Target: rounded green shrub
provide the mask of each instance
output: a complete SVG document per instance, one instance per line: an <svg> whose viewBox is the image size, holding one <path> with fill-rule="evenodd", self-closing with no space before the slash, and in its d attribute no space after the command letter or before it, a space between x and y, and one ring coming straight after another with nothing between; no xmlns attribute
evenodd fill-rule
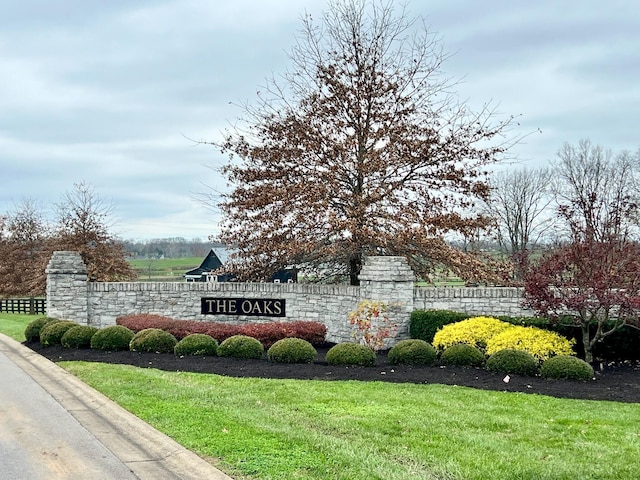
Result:
<svg viewBox="0 0 640 480"><path fill-rule="evenodd" d="M214 356L217 354L218 344L217 340L210 336L205 334L196 333L194 334L190 334L183 338L175 345L174 352L176 356L186 356L190 355L199 356Z"/></svg>
<svg viewBox="0 0 640 480"><path fill-rule="evenodd" d="M317 352L311 343L303 339L290 337L276 341L267 351L267 358L274 363L313 363L317 356Z"/></svg>
<svg viewBox="0 0 640 480"><path fill-rule="evenodd" d="M40 341L40 331L45 325L54 321L60 321L54 318L46 317L41 317L32 321L26 326L24 334L27 342L31 342Z"/></svg>
<svg viewBox="0 0 640 480"><path fill-rule="evenodd" d="M178 340L171 334L161 329L155 328L147 328L136 333L129 344L129 349L132 351L154 353L173 353Z"/></svg>
<svg viewBox="0 0 640 480"><path fill-rule="evenodd" d="M513 326L488 339L486 347L486 354L489 356L498 351L507 349L520 350L528 352L541 362L553 356L560 355L573 355L572 344L576 341L570 340L555 332L534 327L517 326Z"/></svg>
<svg viewBox="0 0 640 480"><path fill-rule="evenodd" d="M594 374L594 370L590 364L576 357L565 355L559 355L548 359L543 362L540 371L541 376L545 378L554 379L583 380L591 380Z"/></svg>
<svg viewBox="0 0 640 480"><path fill-rule="evenodd" d="M55 321L52 321L43 326L40 332L40 344L45 347L56 345L60 345L62 336L70 329L78 325L78 324L72 321L64 320L59 320Z"/></svg>
<svg viewBox="0 0 640 480"><path fill-rule="evenodd" d="M483 365L485 361L485 357L483 353L475 347L467 344L456 344L445 349L441 355L440 360L444 365L458 366L479 367Z"/></svg>
<svg viewBox="0 0 640 480"><path fill-rule="evenodd" d="M85 325L76 325L65 332L61 339L61 345L66 348L89 348L91 344L91 339L98 330L96 327Z"/></svg>
<svg viewBox="0 0 640 480"><path fill-rule="evenodd" d="M252 337L244 335L234 335L224 340L219 346L217 352L219 357L229 357L243 359L262 359L264 352L264 346L256 339Z"/></svg>
<svg viewBox="0 0 640 480"><path fill-rule="evenodd" d="M488 340L507 329L512 328L511 324L492 317L473 317L465 320L446 325L435 333L433 345L439 352L443 352L446 348L456 344L467 344L475 347L484 353Z"/></svg>
<svg viewBox="0 0 640 480"><path fill-rule="evenodd" d="M98 330L91 339L91 348L106 351L114 351L127 350L129 349L129 345L134 336L134 332L126 327L119 325L112 325Z"/></svg>
<svg viewBox="0 0 640 480"><path fill-rule="evenodd" d="M339 343L330 348L326 355L326 360L329 365L342 365L349 366L353 365L366 366L373 366L376 362L376 353L370 348L361 344L351 343Z"/></svg>
<svg viewBox="0 0 640 480"><path fill-rule="evenodd" d="M426 341L418 339L409 339L400 341L389 350L388 355L389 363L394 364L412 365L416 366L423 365L430 365L434 363L437 357L437 353L434 347Z"/></svg>
<svg viewBox="0 0 640 480"><path fill-rule="evenodd" d="M529 353L522 350L504 349L494 353L487 361L486 366L488 370L497 372L532 376L537 373L538 364L538 360Z"/></svg>

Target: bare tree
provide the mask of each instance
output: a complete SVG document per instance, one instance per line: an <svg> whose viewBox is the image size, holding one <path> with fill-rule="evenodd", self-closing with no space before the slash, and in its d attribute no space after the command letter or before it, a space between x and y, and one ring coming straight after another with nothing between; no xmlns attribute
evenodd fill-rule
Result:
<svg viewBox="0 0 640 480"><path fill-rule="evenodd" d="M517 255L534 248L553 222L549 209L552 199L549 191L553 173L547 168L525 169L495 173L491 182L491 193L487 203L488 211L496 220L496 235L500 244L506 251L509 256Z"/></svg>
<svg viewBox="0 0 640 480"><path fill-rule="evenodd" d="M554 168L554 193L563 217L576 224L570 231L575 232L582 232L585 238L600 241L619 238L625 238L635 234L634 221L638 214L637 191L637 162L627 151L616 156L610 151L598 145L594 145L588 140L581 140L577 146L565 143L558 153L558 159Z"/></svg>
<svg viewBox="0 0 640 480"><path fill-rule="evenodd" d="M303 20L301 33L290 55L293 68L278 79L271 79L258 94L257 106L244 105L245 118L217 146L232 159L222 170L234 190L224 195L220 206L224 216L220 240L237 250L231 264L239 278L261 278L291 262L307 268L320 267L349 276L351 284L356 284L365 254L405 255L419 274L426 277L436 265L446 264L458 274L470 279L489 275L486 265L470 254L453 249L444 240L444 235L455 232L465 235L488 223L485 216L461 214L488 194L485 167L497 161L510 145L505 136L514 119L495 120L495 112L488 107L473 113L450 92L455 83L442 76L441 67L447 58L436 36L425 28L419 19L409 19L404 9L396 17L392 2L351 0L331 2L319 25L308 15Z"/></svg>

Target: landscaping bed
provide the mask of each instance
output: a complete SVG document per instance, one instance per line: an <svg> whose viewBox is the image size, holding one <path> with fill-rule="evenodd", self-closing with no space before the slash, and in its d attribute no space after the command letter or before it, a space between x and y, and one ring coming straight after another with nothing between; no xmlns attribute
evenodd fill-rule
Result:
<svg viewBox="0 0 640 480"><path fill-rule="evenodd" d="M24 344L52 361L84 361L134 365L143 368L154 368L167 371L179 371L216 374L237 377L252 377L282 379L303 379L337 381L352 380L456 385L488 390L548 395L552 397L640 403L640 361L596 363L594 381L549 380L538 377L510 375L508 381L505 375L479 368L440 366L415 367L388 364L386 352L378 352L376 365L372 367L344 366L329 366L324 358L331 344L318 348L318 357L313 364L283 364L270 362L265 358L261 360L243 360L225 357L205 357L193 356L177 357L173 354L144 353L128 351L107 352L94 349L80 349L64 348L59 345L44 347L38 342L28 342Z"/></svg>

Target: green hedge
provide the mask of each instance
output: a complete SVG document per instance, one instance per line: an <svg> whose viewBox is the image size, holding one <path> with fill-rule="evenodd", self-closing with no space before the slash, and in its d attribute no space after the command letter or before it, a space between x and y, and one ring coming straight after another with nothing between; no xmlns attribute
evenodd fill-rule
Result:
<svg viewBox="0 0 640 480"><path fill-rule="evenodd" d="M445 325L464 320L474 315L446 310L416 310L411 313L409 331L411 339L418 339L423 340L431 344L434 336L437 331Z"/></svg>
<svg viewBox="0 0 640 480"><path fill-rule="evenodd" d="M607 337L604 342L598 343L594 349L594 358L605 360L640 360L640 329L628 325ZM421 339L431 343L436 331L445 325L467 319L476 315L445 310L416 310L411 314L410 325L410 338ZM565 318L555 321L540 317L524 317L494 316L498 319L515 325L532 326L556 332L570 340L575 339L574 349L578 357L584 358L584 350L582 346L581 329L569 318ZM593 325L591 329L593 334L597 326Z"/></svg>

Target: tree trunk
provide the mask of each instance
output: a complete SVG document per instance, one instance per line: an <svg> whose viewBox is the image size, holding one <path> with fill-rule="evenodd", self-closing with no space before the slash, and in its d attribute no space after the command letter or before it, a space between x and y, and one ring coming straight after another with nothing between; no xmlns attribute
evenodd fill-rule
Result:
<svg viewBox="0 0 640 480"><path fill-rule="evenodd" d="M358 276L360 272L361 268L361 259L358 257L351 257L349 261L350 275L350 285L355 286L359 286L360 282Z"/></svg>
<svg viewBox="0 0 640 480"><path fill-rule="evenodd" d="M585 355L585 360L588 364L593 362L593 356L592 349L593 345L590 338L589 322L582 322L582 341L584 349Z"/></svg>

